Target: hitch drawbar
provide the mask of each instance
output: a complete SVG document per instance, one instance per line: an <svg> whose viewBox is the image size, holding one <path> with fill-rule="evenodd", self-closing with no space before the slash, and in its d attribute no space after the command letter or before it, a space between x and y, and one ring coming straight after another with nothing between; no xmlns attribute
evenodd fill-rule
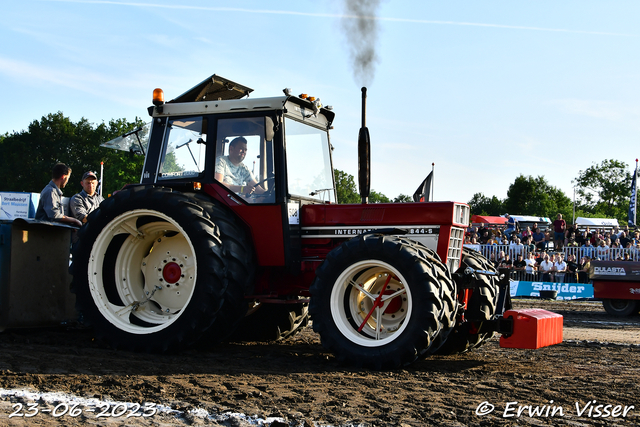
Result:
<svg viewBox="0 0 640 427"><path fill-rule="evenodd" d="M499 321L501 323L499 332L503 334L500 339L500 346L504 348L536 349L561 343L563 338L563 316L543 309L525 309L521 310L507 310Z"/></svg>

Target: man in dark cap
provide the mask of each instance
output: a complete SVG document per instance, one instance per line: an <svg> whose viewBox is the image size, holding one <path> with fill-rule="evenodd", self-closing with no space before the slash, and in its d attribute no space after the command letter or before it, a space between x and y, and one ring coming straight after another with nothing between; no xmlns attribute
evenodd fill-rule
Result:
<svg viewBox="0 0 640 427"><path fill-rule="evenodd" d="M88 215L100 205L104 198L96 192L98 182L97 177L94 172L88 171L83 174L81 182L83 190L72 197L70 201L70 211L72 216L82 222L83 224L87 222Z"/></svg>

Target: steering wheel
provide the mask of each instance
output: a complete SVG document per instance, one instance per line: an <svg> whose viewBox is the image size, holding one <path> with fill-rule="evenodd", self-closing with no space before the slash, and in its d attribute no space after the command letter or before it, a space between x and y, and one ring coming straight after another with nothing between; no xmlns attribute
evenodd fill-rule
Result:
<svg viewBox="0 0 640 427"><path fill-rule="evenodd" d="M256 186L260 185L266 182L270 183L269 184L269 189L265 191L265 192L261 194L252 193L247 197L249 197L255 200L262 199L262 198L269 201L275 201L275 174L270 173L266 178L257 182Z"/></svg>
<svg viewBox="0 0 640 427"><path fill-rule="evenodd" d="M258 182L256 185L260 185L266 182L269 182L269 187L272 188L275 186L275 176L273 173L269 173L267 177L264 179Z"/></svg>

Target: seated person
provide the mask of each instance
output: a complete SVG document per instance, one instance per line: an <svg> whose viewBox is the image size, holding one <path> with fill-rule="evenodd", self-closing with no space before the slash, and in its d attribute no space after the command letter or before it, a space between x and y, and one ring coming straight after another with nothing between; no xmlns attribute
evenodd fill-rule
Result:
<svg viewBox="0 0 640 427"><path fill-rule="evenodd" d="M230 189L235 192L244 195L248 195L253 193L260 194L265 193L265 190L260 186L246 165L242 162L246 156L247 148L247 140L243 137L237 137L230 142L229 147L229 155L219 157L216 162L215 171L215 179L224 184Z"/></svg>

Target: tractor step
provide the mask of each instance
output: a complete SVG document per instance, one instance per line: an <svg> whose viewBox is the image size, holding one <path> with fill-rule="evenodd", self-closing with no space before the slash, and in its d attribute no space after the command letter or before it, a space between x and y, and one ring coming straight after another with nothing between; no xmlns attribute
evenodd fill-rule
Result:
<svg viewBox="0 0 640 427"><path fill-rule="evenodd" d="M522 310L509 310L504 313L503 320L511 321L513 326L511 334L502 335L500 339L500 346L504 348L536 349L561 343L563 338L563 316L543 309L526 309Z"/></svg>

